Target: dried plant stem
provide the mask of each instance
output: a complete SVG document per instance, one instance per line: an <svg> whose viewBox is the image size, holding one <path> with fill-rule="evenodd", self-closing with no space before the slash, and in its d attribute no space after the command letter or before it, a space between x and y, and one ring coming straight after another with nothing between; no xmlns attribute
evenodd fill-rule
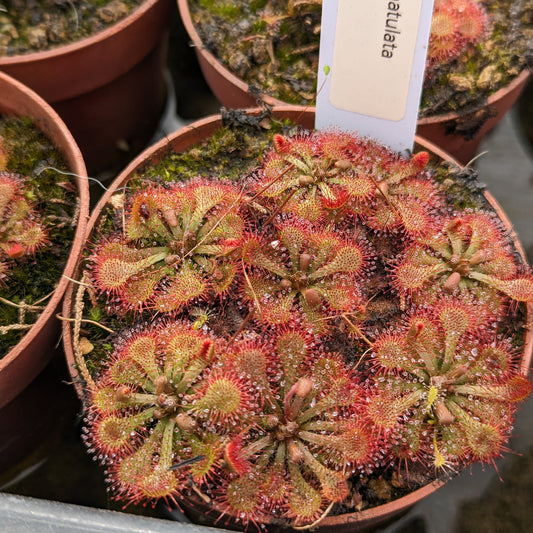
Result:
<svg viewBox="0 0 533 533"><path fill-rule="evenodd" d="M275 183L285 176L286 173L294 168L295 165L292 162L286 169L282 172L273 180L268 183L262 188L258 191L256 193L248 202L252 202Z"/></svg>
<svg viewBox="0 0 533 533"><path fill-rule="evenodd" d="M95 383L87 368L80 346L80 338L81 324L83 320L82 315L84 306L83 299L87 287L86 280L86 276L85 273L82 277L75 295L74 310L74 325L72 335L72 341L75 361L81 374L87 385L88 389L92 391L96 389Z"/></svg>
<svg viewBox="0 0 533 533"><path fill-rule="evenodd" d="M4 326L0 327L0 335L4 335L10 332L11 331L21 330L25 330L29 329L34 325L32 324L10 324L12 325Z"/></svg>
<svg viewBox="0 0 533 533"><path fill-rule="evenodd" d="M265 227L269 224L278 213L280 213L284 206L285 206L295 193L297 189L293 189L287 196L284 200L281 205L277 207L264 224Z"/></svg>
<svg viewBox="0 0 533 533"><path fill-rule="evenodd" d="M88 319L83 319L82 317L81 321L82 323L91 324L100 328L109 333L115 333L115 331L103 325L98 322ZM64 317L60 314L59 313L55 315L59 320L67 322L76 322L77 319Z"/></svg>
<svg viewBox="0 0 533 533"><path fill-rule="evenodd" d="M182 262L195 251L198 247L202 245L205 241L218 227L227 216L228 214L232 212L235 207L239 204L242 199L244 192L244 186L243 186L238 196L235 200L229 207L225 213L220 217L214 225L202 239L190 250L182 257Z"/></svg>
<svg viewBox="0 0 533 533"><path fill-rule="evenodd" d="M232 344L236 338L243 330L247 323L250 321L254 314L254 310L251 310L245 317L239 327L237 331L232 336L228 342L228 346Z"/></svg>
<svg viewBox="0 0 533 533"><path fill-rule="evenodd" d="M0 297L0 302L5 304L19 309L25 311L36 311L43 310L44 307L37 304L43 301L51 295L49 294L34 304L27 304L23 301L17 304L8 300L4 298Z"/></svg>
<svg viewBox="0 0 533 533"><path fill-rule="evenodd" d="M359 335L361 339L365 342L371 347L373 347L373 343L366 337L358 326L351 321L345 313L343 313L340 317L344 319L357 335Z"/></svg>

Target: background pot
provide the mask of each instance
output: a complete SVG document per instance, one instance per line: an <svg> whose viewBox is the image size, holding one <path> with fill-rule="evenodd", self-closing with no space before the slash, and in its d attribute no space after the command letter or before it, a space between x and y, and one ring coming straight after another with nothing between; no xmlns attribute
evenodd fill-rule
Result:
<svg viewBox="0 0 533 533"><path fill-rule="evenodd" d="M525 86L530 76L529 70L524 70L508 85L498 90L488 98L485 105L465 113L451 113L422 118L418 120L417 133L433 142L444 149L462 163L466 164L474 158L481 142L487 133L492 130L505 114L515 103ZM476 120L479 115L485 117L481 127L472 138L465 137L463 131L468 129L472 120Z"/></svg>
<svg viewBox="0 0 533 533"><path fill-rule="evenodd" d="M41 371L53 356L59 339L60 325L56 316L68 282L67 278L72 276L84 242L89 209L89 192L85 166L81 153L70 132L55 111L39 96L19 82L0 72L0 114L7 115L27 116L34 118L35 124L54 144L62 153L72 173L77 175L75 182L77 186L80 205L78 222L67 263L53 295L36 322L21 340L0 361L0 409L17 396Z"/></svg>
<svg viewBox="0 0 533 533"><path fill-rule="evenodd" d="M486 104L466 113L451 113L422 118L418 121L417 134L438 146L461 163L466 164L474 157L483 138L498 122L517 100L529 77L529 70L524 70L508 85L502 88L489 97ZM193 23L187 0L177 0L178 9L182 20L196 54L203 76L217 99L227 108L246 108L258 105L258 98L249 93L249 85L230 71L210 52L206 49ZM483 124L470 139L466 134L474 117L479 125L481 115ZM286 103L267 95L261 95L261 100L270 105L286 105Z"/></svg>
<svg viewBox="0 0 533 533"><path fill-rule="evenodd" d="M211 136L223 124L220 115L214 115L197 121L173 133L146 150L127 166L110 186L94 209L88 224L88 237L99 220L100 214L112 196L125 182L142 173L144 168L158 163L170 153L183 151ZM315 530L324 533L331 532L333 527L337 533L348 533L374 527L396 517L442 486L446 481L436 480L394 501L356 513L348 513L325 518ZM73 348L73 340L71 324L65 321L63 325L63 341L67 364L80 399L84 400L84 390L83 381L78 371ZM306 108L286 105L274 108L273 113L274 117L288 119L306 128L314 128L314 108ZM528 324L526 341L520 367L521 373L528 374L533 350L533 304L529 304L527 314ZM496 201L489 193L485 193L486 198L507 228L519 254L525 262L525 254L509 220ZM456 161L438 147L420 137L416 137L415 141L418 148L429 151L434 157L459 165ZM207 511L199 502L199 508L193 509L185 505L191 515L197 517L199 522L213 525L218 517L205 515ZM74 298L74 285L70 284L65 295L63 313L65 317L71 317ZM223 519L217 524L223 527L231 527L236 525ZM272 533L282 530L276 526L269 526L268 531ZM259 114L258 108L246 111L251 114Z"/></svg>
<svg viewBox="0 0 533 533"><path fill-rule="evenodd" d="M166 63L168 30L175 7L174 0L146 0L141 6L124 19L95 35L51 50L0 58L0 69L30 87L52 105L65 122L78 143L85 158L89 172L93 173L108 169L121 167L145 146L153 134L164 109L166 98L166 85L163 73Z"/></svg>

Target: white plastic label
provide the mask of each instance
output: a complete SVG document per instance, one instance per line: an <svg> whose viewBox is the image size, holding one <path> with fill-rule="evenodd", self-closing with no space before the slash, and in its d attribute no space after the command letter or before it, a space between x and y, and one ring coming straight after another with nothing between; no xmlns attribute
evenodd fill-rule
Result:
<svg viewBox="0 0 533 533"><path fill-rule="evenodd" d="M361 135L372 137L398 151L402 151L413 147L433 8L433 0L323 0L316 120L315 125L317 129L335 126L348 131L355 131Z"/></svg>

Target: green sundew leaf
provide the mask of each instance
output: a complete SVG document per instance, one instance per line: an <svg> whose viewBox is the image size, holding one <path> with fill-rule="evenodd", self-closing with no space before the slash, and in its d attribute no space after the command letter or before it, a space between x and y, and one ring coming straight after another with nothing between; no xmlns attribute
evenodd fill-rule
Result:
<svg viewBox="0 0 533 533"><path fill-rule="evenodd" d="M207 289L207 284L200 273L185 265L178 273L176 277L166 286L158 291L154 299L154 309L160 312L166 312L176 310L186 303L197 297L201 296Z"/></svg>
<svg viewBox="0 0 533 533"><path fill-rule="evenodd" d="M198 242L202 242L205 237L205 243L209 244L215 242L219 239L237 239L241 238L244 231L244 220L238 214L229 212L223 209L219 215L211 216L199 230L198 233Z"/></svg>
<svg viewBox="0 0 533 533"><path fill-rule="evenodd" d="M299 257L305 246L308 239L305 233L295 226L285 226L279 233L280 240L289 253L291 262L294 270L299 269Z"/></svg>
<svg viewBox="0 0 533 533"><path fill-rule="evenodd" d="M290 460L289 464L290 490L287 498L287 502L291 513L295 518L297 522L310 522L319 515L322 507L322 495L305 480L298 466Z"/></svg>
<svg viewBox="0 0 533 533"><path fill-rule="evenodd" d="M149 334L139 334L127 345L126 352L126 356L139 365L152 382L154 382L161 372L156 360L157 354L157 344L154 336Z"/></svg>
<svg viewBox="0 0 533 533"><path fill-rule="evenodd" d="M316 279L343 272L353 274L355 274L359 272L363 264L363 255L359 247L355 246L344 246L339 248L334 258L326 264L317 270L314 271L311 277Z"/></svg>

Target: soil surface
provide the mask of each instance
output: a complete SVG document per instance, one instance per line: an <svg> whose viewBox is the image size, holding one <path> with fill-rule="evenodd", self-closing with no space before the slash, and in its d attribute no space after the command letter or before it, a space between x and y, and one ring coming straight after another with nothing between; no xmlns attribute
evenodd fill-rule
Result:
<svg viewBox="0 0 533 533"><path fill-rule="evenodd" d="M0 0L0 56L13 56L53 48L88 37L103 30L127 16L141 4L144 0Z"/></svg>
<svg viewBox="0 0 533 533"><path fill-rule="evenodd" d="M321 0L294 1L293 12L289 17L287 0L237 0L231 1L189 0L189 6L199 34L206 47L231 71L258 91L290 103L309 104L315 98L321 16ZM430 116L460 109L468 109L481 105L488 96L504 86L526 67L531 51L533 35L533 0L482 0L491 18L490 33L480 45L466 49L457 60L447 61L433 68L430 76L426 75L422 99L420 117Z"/></svg>

